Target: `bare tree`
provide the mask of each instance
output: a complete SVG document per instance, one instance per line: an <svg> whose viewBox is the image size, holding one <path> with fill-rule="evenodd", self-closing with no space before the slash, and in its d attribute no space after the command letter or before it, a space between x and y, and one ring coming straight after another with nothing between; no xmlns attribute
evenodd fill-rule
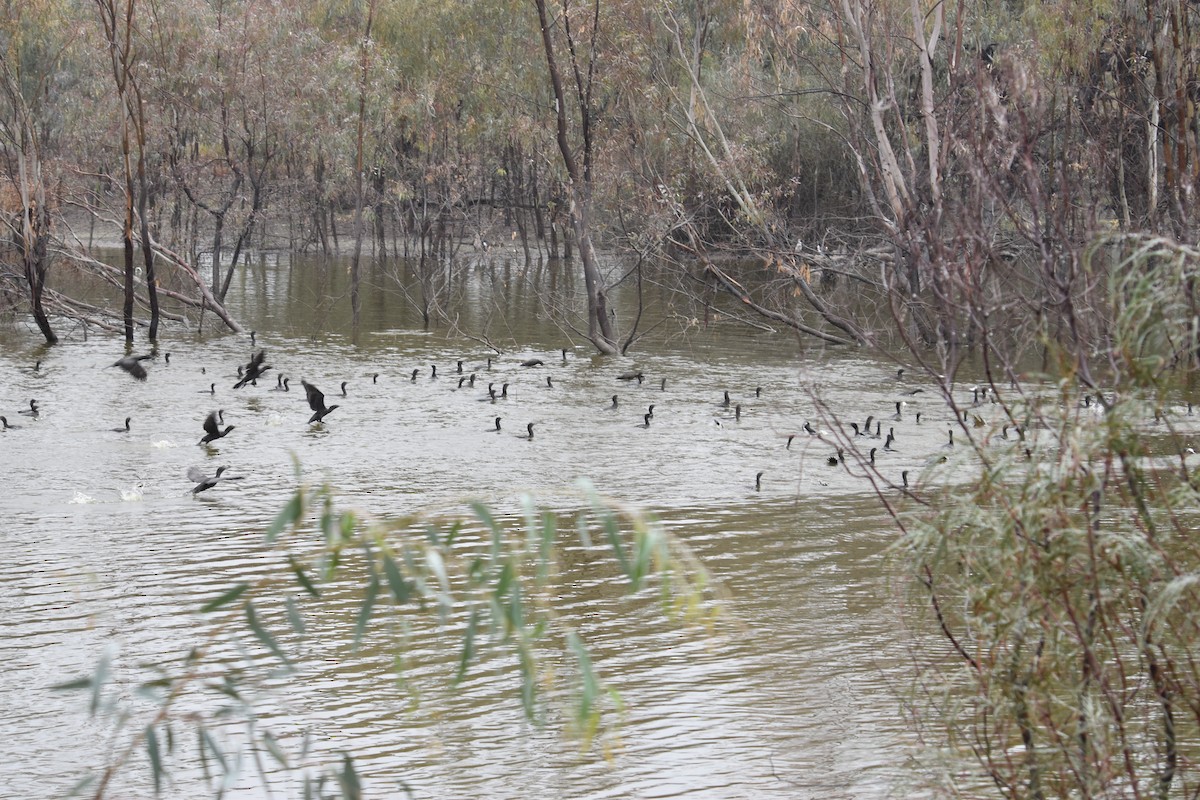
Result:
<svg viewBox="0 0 1200 800"><path fill-rule="evenodd" d="M556 142L568 177L567 192L568 208L584 274L588 305L587 337L601 353L616 355L619 351L609 312L606 282L598 264L591 235L593 134L594 115L593 96L600 17L600 1L593 0L589 23L590 31L586 63L582 63L579 41L572 27L570 0L564 0L560 18L564 45L556 43L555 30L559 27L550 21L546 0L534 0L537 9L546 61L555 103ZM559 64L559 52L565 46L568 64L571 70L573 91L568 97ZM567 108L574 108L578 130L576 142L572 142Z"/></svg>

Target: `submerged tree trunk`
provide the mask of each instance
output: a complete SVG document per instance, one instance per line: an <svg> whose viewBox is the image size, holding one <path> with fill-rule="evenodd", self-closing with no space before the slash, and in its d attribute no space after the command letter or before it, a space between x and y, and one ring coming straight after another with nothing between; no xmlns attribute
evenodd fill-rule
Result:
<svg viewBox="0 0 1200 800"><path fill-rule="evenodd" d="M355 242L350 272L351 284L352 328L356 337L359 329L361 312L361 269L360 265L364 227L363 213L364 201L364 184L363 177L366 94L369 65L369 53L371 32L374 19L375 2L372 0L368 3L366 24L361 43L359 101L356 137L355 206Z"/></svg>
<svg viewBox="0 0 1200 800"><path fill-rule="evenodd" d="M592 141L591 72L595 57L595 44L599 20L599 1L593 5L592 57L585 80L575 56L577 50L571 34L569 13L562 16L574 70L576 95L582 141L582 165L569 139L565 93L559 68L545 0L534 0L538 13L545 55L556 104L556 141L569 178L568 185L569 211L583 269L588 301L587 337L600 352L614 356L619 352L608 308L606 284L597 261L590 233L591 166L590 161Z"/></svg>
<svg viewBox="0 0 1200 800"><path fill-rule="evenodd" d="M56 344L59 340L52 328L48 315L44 307L43 298L48 270L47 246L50 224L50 215L45 203L44 190L39 186L36 190L40 197L36 199L28 198L26 188L22 192L25 203L22 215L22 257L25 275L30 290L31 312L37 326L48 344Z"/></svg>

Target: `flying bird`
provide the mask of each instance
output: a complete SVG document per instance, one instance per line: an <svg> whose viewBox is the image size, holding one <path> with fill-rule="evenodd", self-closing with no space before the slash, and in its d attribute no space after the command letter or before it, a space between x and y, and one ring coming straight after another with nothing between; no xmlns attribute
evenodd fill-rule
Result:
<svg viewBox="0 0 1200 800"><path fill-rule="evenodd" d="M187 475L190 480L196 482L196 486L192 490L193 495L198 494L215 486L223 480L241 480L243 476L235 476L223 477L223 472L228 468L225 466L221 466L216 469L215 475L211 476L207 476L201 468L193 466L188 470Z"/></svg>
<svg viewBox="0 0 1200 800"><path fill-rule="evenodd" d="M135 379L143 381L147 379L147 372L140 362L153 358L153 354L146 354L142 355L131 355L123 357L111 365L113 367L119 367L134 377Z"/></svg>
<svg viewBox="0 0 1200 800"><path fill-rule="evenodd" d="M302 380L302 385L305 389L307 400L314 413L309 419L309 423L321 422L325 416L340 406L336 404L326 407L324 399L324 394L316 387L306 381Z"/></svg>
<svg viewBox="0 0 1200 800"><path fill-rule="evenodd" d="M227 435L236 427L232 425L227 426L223 431L219 428L218 416L217 412L210 412L203 425L206 435L200 440L199 444L204 445L223 437Z"/></svg>
<svg viewBox="0 0 1200 800"><path fill-rule="evenodd" d="M242 373L241 379L232 387L236 389L254 381L263 375L267 370L271 369L271 365L264 365L265 355L265 350L260 350L254 354Z"/></svg>

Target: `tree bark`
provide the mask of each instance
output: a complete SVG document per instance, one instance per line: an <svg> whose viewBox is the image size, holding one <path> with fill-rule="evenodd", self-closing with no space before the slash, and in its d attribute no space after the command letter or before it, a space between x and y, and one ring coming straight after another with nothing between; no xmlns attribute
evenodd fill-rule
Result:
<svg viewBox="0 0 1200 800"><path fill-rule="evenodd" d="M584 82L575 61L576 94L583 144L583 166L579 160L568 136L566 100L562 77L558 65L545 0L534 0L538 13L544 50L556 105L556 141L568 175L568 208L584 274L588 305L587 337L602 354L617 355L619 351L608 308L607 291L603 275L598 265L590 233L590 154L591 140L590 75ZM597 0L594 9L594 23L598 28L599 4Z"/></svg>

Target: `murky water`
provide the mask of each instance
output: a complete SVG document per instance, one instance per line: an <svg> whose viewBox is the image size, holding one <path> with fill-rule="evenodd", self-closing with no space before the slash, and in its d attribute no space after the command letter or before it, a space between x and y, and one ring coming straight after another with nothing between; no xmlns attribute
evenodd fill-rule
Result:
<svg viewBox="0 0 1200 800"><path fill-rule="evenodd" d="M118 680L141 662L175 663L207 630L195 609L231 584L271 569L260 534L295 488L293 458L311 480L328 480L342 505L385 519L423 508L459 508L472 497L512 512L522 491L564 512L580 506L573 482L586 475L604 494L654 510L731 590L730 627L712 636L661 619L655 608L630 607L621 586L578 569L582 591L563 608L588 639L598 670L625 702L619 745L608 759L582 755L554 724L535 729L522 717L514 672L489 665L453 692L425 698L415 710L389 677L390 655L370 645L323 652L281 692L263 722L282 735L313 734L319 758L352 750L372 796L395 796L402 781L416 797L877 798L902 793L908 736L900 715L905 668L884 552L894 536L867 482L825 462L832 450L803 434L784 446L808 419L819 425L811 390L849 419L890 418L897 396L893 365L848 350L799 352L794 340L721 324L703 328L677 319L667 297L651 297L644 329L668 317L628 358L600 359L557 319L577 288L567 269L482 265L457 286L460 328L506 347L502 356L443 327L423 333L415 310L376 268L358 344L349 338L344 269L284 260L242 271L231 293L230 310L256 332L275 369L262 385L234 391L235 370L251 353L248 337L168 329L161 345L172 359L147 362L151 377L143 384L108 366L124 352L119 339L63 329L64 344L46 350L24 325L0 333L0 411L21 428L0 433L6 567L0 574L0 738L11 752L0 768L0 798L59 794L112 751L105 723L89 719L82 697L51 692L50 685L88 672L106 646L117 650ZM896 480L944 441L946 413L928 393L925 423L889 422L905 444L884 469ZM187 469L220 465L245 478L193 498ZM340 405L323 426L308 427L301 377ZM205 414L220 408L236 430L209 449L197 447ZM147 794L149 770L136 758L114 797ZM205 796L203 781L185 770L170 788L171 797ZM430 656L420 669L445 675L458 655L453 651ZM252 777L226 796L267 797ZM295 784L279 774L270 796L294 796ZM33 397L41 404L37 420L17 414ZM273 391L276 371L291 378L292 392ZM645 373L644 384L616 379L631 368ZM476 386L459 388L459 359ZM524 369L518 363L536 355L546 364ZM489 402L488 383L509 395ZM518 438L532 421L534 439Z"/></svg>

